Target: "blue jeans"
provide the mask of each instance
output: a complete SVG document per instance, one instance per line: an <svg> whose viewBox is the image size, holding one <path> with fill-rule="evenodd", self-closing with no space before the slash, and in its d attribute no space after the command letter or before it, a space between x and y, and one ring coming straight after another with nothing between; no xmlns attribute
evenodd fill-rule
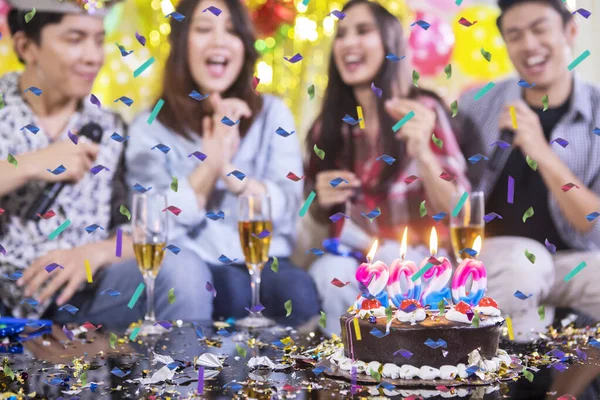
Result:
<svg viewBox="0 0 600 400"><path fill-rule="evenodd" d="M296 267L287 259L279 259L279 268L276 274L271 268L271 260L267 263L262 272L261 281L260 300L265 309L262 313L266 316L274 319L282 325L296 326L321 313L315 285L308 273ZM209 265L214 281L212 282L217 292L214 304L213 318L218 319L232 317L238 319L249 315L245 307L251 308L251 281L249 273L245 265L234 264L230 265ZM290 299L292 303L292 314L287 318L284 305Z"/></svg>

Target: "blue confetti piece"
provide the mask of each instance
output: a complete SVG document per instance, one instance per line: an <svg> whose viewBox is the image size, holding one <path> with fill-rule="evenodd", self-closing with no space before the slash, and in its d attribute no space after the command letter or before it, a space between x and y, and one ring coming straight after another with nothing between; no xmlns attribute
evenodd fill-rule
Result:
<svg viewBox="0 0 600 400"><path fill-rule="evenodd" d="M222 212L221 210L216 213L212 212L208 212L206 215L206 217L214 221L221 219L224 219L225 215L223 211Z"/></svg>
<svg viewBox="0 0 600 400"><path fill-rule="evenodd" d="M36 134L39 132L40 128L32 124L28 124L23 127L19 129L22 131L25 129L29 130L31 133Z"/></svg>
<svg viewBox="0 0 600 400"><path fill-rule="evenodd" d="M479 370L479 367L475 366L471 366L466 369L466 372L469 376L472 375Z"/></svg>
<svg viewBox="0 0 600 400"><path fill-rule="evenodd" d="M478 153L478 154L472 156L468 158L468 160L471 164L475 164L483 159L484 160L488 161L489 159L485 156L481 154Z"/></svg>
<svg viewBox="0 0 600 400"><path fill-rule="evenodd" d="M390 383L383 381L385 382L381 382L378 386L380 386L387 390L393 390L397 387L396 386Z"/></svg>
<svg viewBox="0 0 600 400"><path fill-rule="evenodd" d="M59 175L67 170L66 169L61 163L55 170L53 170L47 169L47 171L55 175Z"/></svg>
<svg viewBox="0 0 600 400"><path fill-rule="evenodd" d="M218 259L220 262L225 264L228 265L235 263L237 260L237 258L235 258L232 260L230 259L226 256L222 254L221 254L219 258Z"/></svg>
<svg viewBox="0 0 600 400"><path fill-rule="evenodd" d="M94 224L87 226L85 229L88 234L95 232L98 229L103 230L105 229L101 226L97 224Z"/></svg>
<svg viewBox="0 0 600 400"><path fill-rule="evenodd" d="M437 341L431 340L433 339L428 338L425 342L424 344L429 347L433 349L440 348L440 347L447 348L447 342L442 339L438 339Z"/></svg>
<svg viewBox="0 0 600 400"><path fill-rule="evenodd" d="M146 188L141 185L138 183L137 183L133 186L133 190L134 190L140 193L145 193L153 188L151 187Z"/></svg>
<svg viewBox="0 0 600 400"><path fill-rule="evenodd" d="M70 304L65 304L58 309L58 311L62 311L65 310L74 316L79 310L80 309Z"/></svg>
<svg viewBox="0 0 600 400"><path fill-rule="evenodd" d="M389 53L386 55L386 59L396 62L401 60L405 58L406 56L399 57L396 55L392 53Z"/></svg>
<svg viewBox="0 0 600 400"><path fill-rule="evenodd" d="M226 116L224 116L221 121L224 124L230 127L234 126L238 124L239 124L240 120L235 121L235 122L230 119Z"/></svg>
<svg viewBox="0 0 600 400"><path fill-rule="evenodd" d="M111 370L111 374L112 374L118 377L122 378L128 375L131 371L129 371L125 372L117 367L116 367Z"/></svg>
<svg viewBox="0 0 600 400"><path fill-rule="evenodd" d="M378 329L377 328L373 328L369 333L374 336L378 338L381 338L386 336L388 335L387 331L386 333L382 332Z"/></svg>
<svg viewBox="0 0 600 400"><path fill-rule="evenodd" d="M110 169L100 164L100 165L95 166L90 169L90 171L93 175L97 175L100 172L105 169L108 171L110 171Z"/></svg>
<svg viewBox="0 0 600 400"><path fill-rule="evenodd" d="M329 217L330 220L334 223L338 221L343 218L347 219L351 218L349 216L341 212L337 212L339 213L334 214Z"/></svg>
<svg viewBox="0 0 600 400"><path fill-rule="evenodd" d="M361 212L361 215L366 218L372 221L374 219L380 216L381 214L380 210L379 209L375 209L373 210L367 214L363 212Z"/></svg>
<svg viewBox="0 0 600 400"><path fill-rule="evenodd" d="M586 219L590 222L591 222L597 218L599 215L600 217L600 213L596 212L589 213L591 214L586 215Z"/></svg>
<svg viewBox="0 0 600 400"><path fill-rule="evenodd" d="M35 95L39 97L42 93L42 90L34 86L28 87L30 88L25 89L24 93L31 92Z"/></svg>
<svg viewBox="0 0 600 400"><path fill-rule="evenodd" d="M343 119L342 120L347 123L353 126L359 123L362 119L357 120L355 119L351 116L347 114L343 117Z"/></svg>
<svg viewBox="0 0 600 400"><path fill-rule="evenodd" d="M531 88L537 85L534 83L530 84L526 81L522 79L520 81L519 79L518 85L524 88Z"/></svg>
<svg viewBox="0 0 600 400"><path fill-rule="evenodd" d="M222 12L220 9L214 6L210 6L206 8L201 12L205 13L203 12L209 11L216 16L219 16Z"/></svg>
<svg viewBox="0 0 600 400"><path fill-rule="evenodd" d="M6 274L3 274L3 276L12 281L15 281L19 279L23 276L23 273L19 271L17 271L10 275L10 276Z"/></svg>
<svg viewBox="0 0 600 400"><path fill-rule="evenodd" d="M124 137L115 132L111 135L111 139L116 141L120 143L122 143L126 141L131 137L129 136Z"/></svg>
<svg viewBox="0 0 600 400"><path fill-rule="evenodd" d="M295 133L295 131L288 132L284 129L280 127L278 127L276 131L276 135L277 134L283 137L287 137Z"/></svg>
<svg viewBox="0 0 600 400"><path fill-rule="evenodd" d="M437 222L441 221L443 219L447 216L447 213L445 212L440 212L436 214L431 217Z"/></svg>
<svg viewBox="0 0 600 400"><path fill-rule="evenodd" d="M120 52L122 57L125 57L129 55L134 52L133 50L129 51L126 50L126 48L118 43L115 43L119 49Z"/></svg>
<svg viewBox="0 0 600 400"><path fill-rule="evenodd" d="M224 384L224 388L228 388L233 390L234 391L238 391L244 387L240 384L236 382L230 382L225 385Z"/></svg>
<svg viewBox="0 0 600 400"><path fill-rule="evenodd" d="M565 148L568 146L569 142L566 140L562 138L557 138L551 141L550 140L550 144L556 143L560 145L561 147Z"/></svg>
<svg viewBox="0 0 600 400"><path fill-rule="evenodd" d="M411 23L411 27L415 25L415 24L421 27L422 29L427 30L428 30L431 25L425 21L423 20L417 20L419 21L415 21L412 25Z"/></svg>
<svg viewBox="0 0 600 400"><path fill-rule="evenodd" d="M549 242L547 238L545 240L545 245L551 254L555 254L557 249L555 245Z"/></svg>
<svg viewBox="0 0 600 400"><path fill-rule="evenodd" d="M228 337L232 334L230 332L223 328L221 328L215 333L218 335L226 337Z"/></svg>
<svg viewBox="0 0 600 400"><path fill-rule="evenodd" d="M64 267L56 263L51 263L44 267L45 270L49 273L50 273L56 269L57 268L65 269L64 268Z"/></svg>
<svg viewBox="0 0 600 400"><path fill-rule="evenodd" d="M130 107L134 102L131 98L124 96L122 96L120 97L113 102L115 103L119 101L120 101L126 105L126 106Z"/></svg>
<svg viewBox="0 0 600 400"><path fill-rule="evenodd" d="M196 91L197 90L192 90L192 92L188 95L193 99L199 101L201 101L209 97L209 94L203 95Z"/></svg>
<svg viewBox="0 0 600 400"><path fill-rule="evenodd" d="M459 251L459 254L466 253L470 256L473 257L475 257L478 253L477 251L471 248L464 248Z"/></svg>
<svg viewBox="0 0 600 400"><path fill-rule="evenodd" d="M253 233L250 235L258 239L264 239L271 235L271 233L266 229L263 230L263 231L257 234Z"/></svg>
<svg viewBox="0 0 600 400"><path fill-rule="evenodd" d="M384 161L386 164L391 165L396 161L396 159L388 155L384 154L376 158L377 161Z"/></svg>
<svg viewBox="0 0 600 400"><path fill-rule="evenodd" d="M185 16L177 12L173 12L165 16L165 18L171 17L177 21L179 22L183 21L184 18L185 20Z"/></svg>
<svg viewBox="0 0 600 400"><path fill-rule="evenodd" d="M600 348L600 343L599 341L595 339L592 339L588 341L588 344L594 347L599 348Z"/></svg>
<svg viewBox="0 0 600 400"><path fill-rule="evenodd" d="M157 148L162 152L165 154L166 154L170 151L170 147L167 146L163 144L158 144L151 148L151 150L155 150L153 149Z"/></svg>
<svg viewBox="0 0 600 400"><path fill-rule="evenodd" d="M109 288L101 292L100 295L104 295L106 294L112 297L117 297L121 295L121 294L119 291L112 289Z"/></svg>
<svg viewBox="0 0 600 400"><path fill-rule="evenodd" d="M348 181L340 177L338 177L330 181L330 185L334 188L336 187L343 182L348 183L349 183Z"/></svg>
<svg viewBox="0 0 600 400"><path fill-rule="evenodd" d="M347 16L344 13L336 9L334 10L333 10L327 15L331 15L333 14L338 20L342 20Z"/></svg>
<svg viewBox="0 0 600 400"><path fill-rule="evenodd" d="M311 249L306 251L306 254L311 253L318 256L321 256L325 254L323 250L316 248L311 248Z"/></svg>
<svg viewBox="0 0 600 400"><path fill-rule="evenodd" d="M22 304L26 303L34 307L40 303L36 300L32 298L26 298L21 301L20 304Z"/></svg>
<svg viewBox="0 0 600 400"><path fill-rule="evenodd" d="M193 156L198 159L198 160L203 161L207 158L207 155L199 151L195 151L187 156L188 158Z"/></svg>
<svg viewBox="0 0 600 400"><path fill-rule="evenodd" d="M595 134L600 136L600 128L596 127L592 132Z"/></svg>
<svg viewBox="0 0 600 400"><path fill-rule="evenodd" d="M167 249L172 252L172 253L177 255L181 250L180 248L172 244L170 244L166 246L162 250Z"/></svg>
<svg viewBox="0 0 600 400"><path fill-rule="evenodd" d="M410 359L413 355L413 353L408 350L404 349L401 349L393 353L394 357L396 355L400 355L405 358L408 359Z"/></svg>
<svg viewBox="0 0 600 400"><path fill-rule="evenodd" d="M199 339L203 339L204 337L203 329L198 323L194 322L192 323L195 329L196 334L198 338Z"/></svg>
<svg viewBox="0 0 600 400"><path fill-rule="evenodd" d="M241 181L247 176L242 172L238 170L234 170L226 175L227 176L233 175L234 176Z"/></svg>
<svg viewBox="0 0 600 400"><path fill-rule="evenodd" d="M141 45L145 47L146 43L146 39L143 35L139 34L140 33L136 31L135 36L138 41Z"/></svg>
<svg viewBox="0 0 600 400"><path fill-rule="evenodd" d="M497 140L490 145L490 147L492 147L496 146L504 150L508 148L512 145L509 143L501 140Z"/></svg>
<svg viewBox="0 0 600 400"><path fill-rule="evenodd" d="M496 218L503 219L502 216L494 212L492 212L487 214L484 216L484 220L487 224L488 223Z"/></svg>
<svg viewBox="0 0 600 400"><path fill-rule="evenodd" d="M285 60L293 64L294 64L302 60L303 58L301 54L300 53L296 53L295 55L290 58L286 57L284 57Z"/></svg>
<svg viewBox="0 0 600 400"><path fill-rule="evenodd" d="M518 290L514 293L514 297L515 297L521 300L526 300L533 296L533 294L531 294L527 295L522 292Z"/></svg>

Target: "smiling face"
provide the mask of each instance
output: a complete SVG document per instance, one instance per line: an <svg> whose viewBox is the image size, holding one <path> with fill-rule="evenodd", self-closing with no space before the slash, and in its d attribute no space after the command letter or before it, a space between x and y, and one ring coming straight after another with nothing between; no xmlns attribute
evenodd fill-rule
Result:
<svg viewBox="0 0 600 400"><path fill-rule="evenodd" d="M215 92L222 93L231 87L238 77L243 66L245 51L243 41L237 34L231 18L230 11L224 1L218 0L205 0L198 3L193 15L188 38L189 69L196 84L205 92L211 93ZM218 17L208 11L202 11L211 5L223 11Z"/></svg>
<svg viewBox="0 0 600 400"><path fill-rule="evenodd" d="M366 4L358 4L345 11L346 17L340 21L337 33L333 45L334 61L342 79L345 84L351 86L369 85L374 79L381 68L384 58L384 45L374 15Z"/></svg>
<svg viewBox="0 0 600 400"><path fill-rule="evenodd" d="M567 66L571 60L571 48L574 44L577 28L573 19L564 24L562 17L555 9L548 5L540 2L525 2L525 3L513 6L504 12L501 23L501 30L507 46L509 57L522 78L541 87L546 87L559 80L564 79L568 72Z"/></svg>

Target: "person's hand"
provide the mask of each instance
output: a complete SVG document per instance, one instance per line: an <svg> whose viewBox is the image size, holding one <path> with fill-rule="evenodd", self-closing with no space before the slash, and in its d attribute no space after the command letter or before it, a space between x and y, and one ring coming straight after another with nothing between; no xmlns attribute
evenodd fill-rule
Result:
<svg viewBox="0 0 600 400"><path fill-rule="evenodd" d="M545 152L552 150L544 134L538 115L522 100L517 100L505 106L499 120L499 130L508 129L515 132L513 143L514 146L519 147L524 155L528 156L535 161L542 160L545 156ZM510 107L514 105L518 128L514 130L510 113Z"/></svg>
<svg viewBox="0 0 600 400"><path fill-rule="evenodd" d="M107 252L102 242L67 249L54 250L35 260L24 272L23 276L18 280L17 284L25 289L25 297L34 297L41 303L53 297L60 289L64 287L56 302L59 307L65 304L78 290L83 283L88 281L85 265L85 259L90 262L91 271L93 276L101 267L107 263ZM56 263L64 268L58 267L49 273L44 268L51 263Z"/></svg>
<svg viewBox="0 0 600 400"><path fill-rule="evenodd" d="M385 109L392 118L399 121L411 111L415 113L414 117L404 124L400 130L395 134L397 138L405 141L408 156L420 160L425 160L433 155L431 147L432 134L434 130L436 122L436 113L417 101L402 98L393 98L385 102Z"/></svg>
<svg viewBox="0 0 600 400"><path fill-rule="evenodd" d="M315 192L316 190L318 204L324 208L329 208L335 205L343 203L352 197L354 193L354 189L360 187L361 183L354 173L346 170L330 170L320 172L316 175ZM343 182L334 188L331 186L330 182L338 177L346 180L350 183Z"/></svg>
<svg viewBox="0 0 600 400"><path fill-rule="evenodd" d="M67 139L53 144L43 149L23 155L20 161L25 166L31 169L33 179L51 182L78 182L88 173L100 150L100 146L98 144L82 140L76 145ZM67 169L59 175L54 175L45 169L53 170L61 164Z"/></svg>

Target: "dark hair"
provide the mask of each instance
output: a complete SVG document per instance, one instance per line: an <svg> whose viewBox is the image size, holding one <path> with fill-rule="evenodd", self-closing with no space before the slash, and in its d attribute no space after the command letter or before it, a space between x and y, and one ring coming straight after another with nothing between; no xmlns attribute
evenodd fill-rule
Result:
<svg viewBox="0 0 600 400"><path fill-rule="evenodd" d="M502 32L501 25L502 18L506 11L512 7L516 5L533 2L535 2L549 5L559 13L563 21L563 24L566 25L573 17L572 13L568 10L565 4L562 0L498 0L498 5L501 11L501 12L496 21L498 29Z"/></svg>
<svg viewBox="0 0 600 400"><path fill-rule="evenodd" d="M45 12L37 12L34 18L27 23L25 21L25 16L28 11L13 8L8 12L7 21L11 34L14 35L18 32L21 31L29 38L39 45L41 42L41 34L44 27L50 24L59 24L65 15L61 13ZM18 53L19 62L24 63L24 61Z"/></svg>
<svg viewBox="0 0 600 400"><path fill-rule="evenodd" d="M346 139L342 132L344 114L352 114L358 104L351 86L344 83L335 64L333 51L331 51L328 70L328 82L321 111L309 132L307 140L307 149L310 159L306 174L309 180L315 181L317 172L333 169L345 169L354 170L354 158L355 146L353 136L349 134ZM395 163L384 168L374 191L380 193L387 191L407 164L406 147L403 141L397 140L392 130L395 121L384 109L385 101L396 96L403 96L414 98L424 93L439 100L436 95L419 89L404 82L410 79L408 75L403 77L403 62L384 61L373 82L376 86L384 90L381 99L376 96L380 135L385 153L396 159ZM407 41L403 38L403 31L400 21L380 4L366 0L351 0L343 7L342 12L363 3L372 11L381 36L385 54L393 53L399 56L406 54ZM325 160L317 159L313 150L315 144L326 153Z"/></svg>
<svg viewBox="0 0 600 400"><path fill-rule="evenodd" d="M199 102L189 97L192 90L200 91L193 79L189 66L188 39L192 17L201 0L181 0L177 7L177 12L187 17L181 23L172 18L170 38L171 51L166 63L163 84L163 91L161 96L165 101L165 107L158 117L159 121L177 133L188 138L188 130L202 136L202 118L211 112L208 101ZM223 98L234 97L244 101L249 105L253 117L240 121L240 135L245 135L262 106L262 98L254 93L252 86L252 81L255 64L258 58L258 54L254 47L255 37L248 11L240 0L224 0L231 15L233 29L244 45L244 58L242 70L233 84L226 92L222 94Z"/></svg>

